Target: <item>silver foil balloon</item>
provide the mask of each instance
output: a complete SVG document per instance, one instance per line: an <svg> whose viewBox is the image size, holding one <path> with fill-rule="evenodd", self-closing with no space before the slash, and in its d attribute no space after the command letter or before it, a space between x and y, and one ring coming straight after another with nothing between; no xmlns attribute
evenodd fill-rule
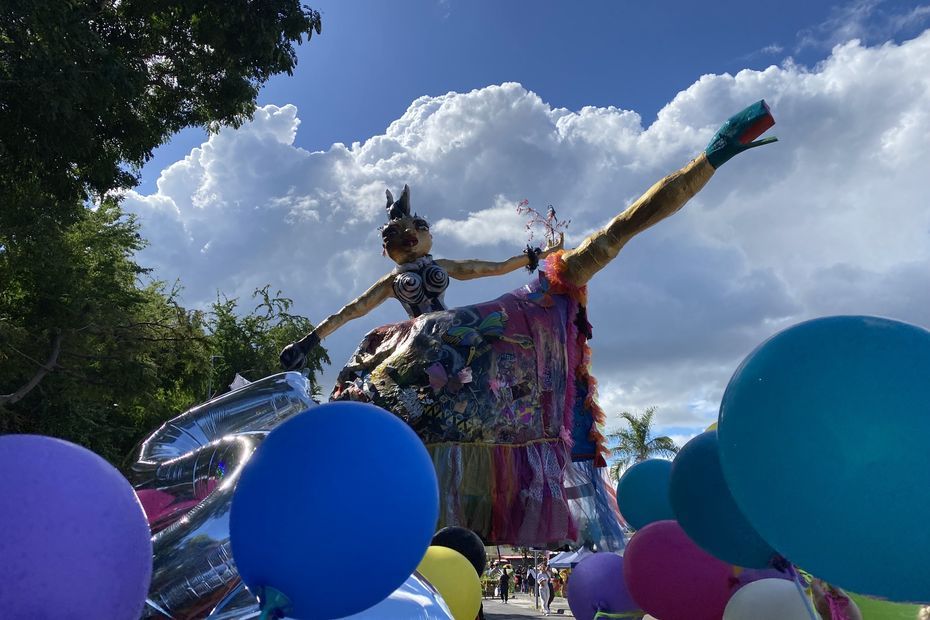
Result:
<svg viewBox="0 0 930 620"><path fill-rule="evenodd" d="M226 436L251 431L268 431L290 416L316 404L310 397L310 384L306 378L294 371L270 376L196 406L166 422L151 435L140 443L131 465L132 477L137 486L153 484L157 470L166 462L189 453L211 442Z"/></svg>
<svg viewBox="0 0 930 620"><path fill-rule="evenodd" d="M209 494L179 519L153 536L154 564L145 617L195 618L205 616L219 600L238 584L239 578L232 557L229 536L229 513L232 495L242 467L268 432L257 431L252 433L226 437L171 462L173 469L181 476L188 476L188 486L194 480L209 490Z"/></svg>
<svg viewBox="0 0 930 620"><path fill-rule="evenodd" d="M130 468L130 479L146 511L153 530L154 563L152 581L143 618L204 618L222 600L229 612L256 606L256 599L245 590L243 595L230 597L241 584L232 558L229 539L229 512L232 494L241 469L270 430L288 418L317 404L311 399L309 382L299 373L290 372L271 376L197 406L167 422L139 445Z"/></svg>
<svg viewBox="0 0 930 620"><path fill-rule="evenodd" d="M376 605L362 612L346 617L346 620L453 620L453 616L447 605L435 588L419 573L415 572L394 593Z"/></svg>
<svg viewBox="0 0 930 620"><path fill-rule="evenodd" d="M342 620L453 620L453 616L443 598L424 577L415 571L407 580L390 595L379 603L362 612L346 617ZM208 618L212 620L244 620L257 618L260 614L258 606L253 596L251 607L231 609L221 603ZM243 594L249 591L241 585L241 590L234 592L228 597L229 607L234 607L237 601L241 603Z"/></svg>

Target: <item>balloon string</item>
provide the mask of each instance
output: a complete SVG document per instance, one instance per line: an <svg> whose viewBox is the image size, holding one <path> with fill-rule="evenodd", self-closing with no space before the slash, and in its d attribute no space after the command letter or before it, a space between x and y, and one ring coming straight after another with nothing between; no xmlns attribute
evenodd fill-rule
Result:
<svg viewBox="0 0 930 620"><path fill-rule="evenodd" d="M792 577L800 597L801 597L807 611L811 620L820 620L814 609L811 601L806 594L801 583L801 577L793 565L789 564L788 567L788 572Z"/></svg>
<svg viewBox="0 0 930 620"><path fill-rule="evenodd" d="M260 603L260 614L258 620L272 620L285 617L291 611L291 601L283 593L272 587L266 586L261 589Z"/></svg>

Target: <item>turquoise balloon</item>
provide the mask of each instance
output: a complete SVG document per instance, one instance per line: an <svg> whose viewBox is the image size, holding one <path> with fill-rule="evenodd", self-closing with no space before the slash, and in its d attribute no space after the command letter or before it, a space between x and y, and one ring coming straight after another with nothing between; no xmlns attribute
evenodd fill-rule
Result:
<svg viewBox="0 0 930 620"><path fill-rule="evenodd" d="M621 514L631 527L638 530L655 521L675 519L669 499L669 485L672 463L666 460L656 459L649 459L631 466L620 478L617 489L617 503Z"/></svg>
<svg viewBox="0 0 930 620"><path fill-rule="evenodd" d="M674 513L683 530L697 545L715 557L730 564L751 568L769 568L777 553L762 539L736 505L725 480L720 462L717 431L708 431L693 438L679 451L672 464L669 496Z"/></svg>
<svg viewBox="0 0 930 620"><path fill-rule="evenodd" d="M834 316L805 322L780 332L750 353L733 375L722 400L719 423L719 448L724 474L737 505L763 539L792 562L829 583L846 589L895 601L930 601L927 561L930 556L930 450L930 332L902 322L867 316Z"/></svg>

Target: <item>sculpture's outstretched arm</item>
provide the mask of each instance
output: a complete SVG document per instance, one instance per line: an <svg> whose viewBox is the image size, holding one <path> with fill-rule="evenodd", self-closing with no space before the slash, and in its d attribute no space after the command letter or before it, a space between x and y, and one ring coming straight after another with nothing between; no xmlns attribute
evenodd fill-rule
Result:
<svg viewBox="0 0 930 620"><path fill-rule="evenodd" d="M286 370L293 370L301 368L304 364L308 353L319 344L321 340L349 321L366 315L388 298L392 296L392 285L393 273L388 273L356 299L350 302L336 313L327 317L312 331L302 339L286 347L280 354L280 360L282 367Z"/></svg>
<svg viewBox="0 0 930 620"><path fill-rule="evenodd" d="M531 262L529 251L502 261L462 260L437 259L435 262L445 269L450 277L459 280L466 280L484 277L501 275L512 272L522 267L536 267ZM564 236L560 234L558 242L548 246L544 251L538 248L534 251L537 261L562 248L564 240Z"/></svg>
<svg viewBox="0 0 930 620"><path fill-rule="evenodd" d="M704 152L680 170L659 181L634 203L616 217L604 228L587 237L578 247L562 254L566 269L564 276L577 286L584 285L613 259L632 237L676 212L705 185L717 168L739 152L775 141L774 137L752 142L775 122L765 101L759 101L728 120L716 134Z"/></svg>

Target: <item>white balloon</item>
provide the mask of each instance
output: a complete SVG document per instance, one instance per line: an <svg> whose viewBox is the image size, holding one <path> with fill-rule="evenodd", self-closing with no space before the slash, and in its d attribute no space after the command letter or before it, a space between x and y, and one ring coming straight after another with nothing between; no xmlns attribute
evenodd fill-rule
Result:
<svg viewBox="0 0 930 620"><path fill-rule="evenodd" d="M803 597L794 581L770 578L753 582L739 589L730 599L725 609L723 620L812 620L806 597ZM813 618L819 618L815 611Z"/></svg>

